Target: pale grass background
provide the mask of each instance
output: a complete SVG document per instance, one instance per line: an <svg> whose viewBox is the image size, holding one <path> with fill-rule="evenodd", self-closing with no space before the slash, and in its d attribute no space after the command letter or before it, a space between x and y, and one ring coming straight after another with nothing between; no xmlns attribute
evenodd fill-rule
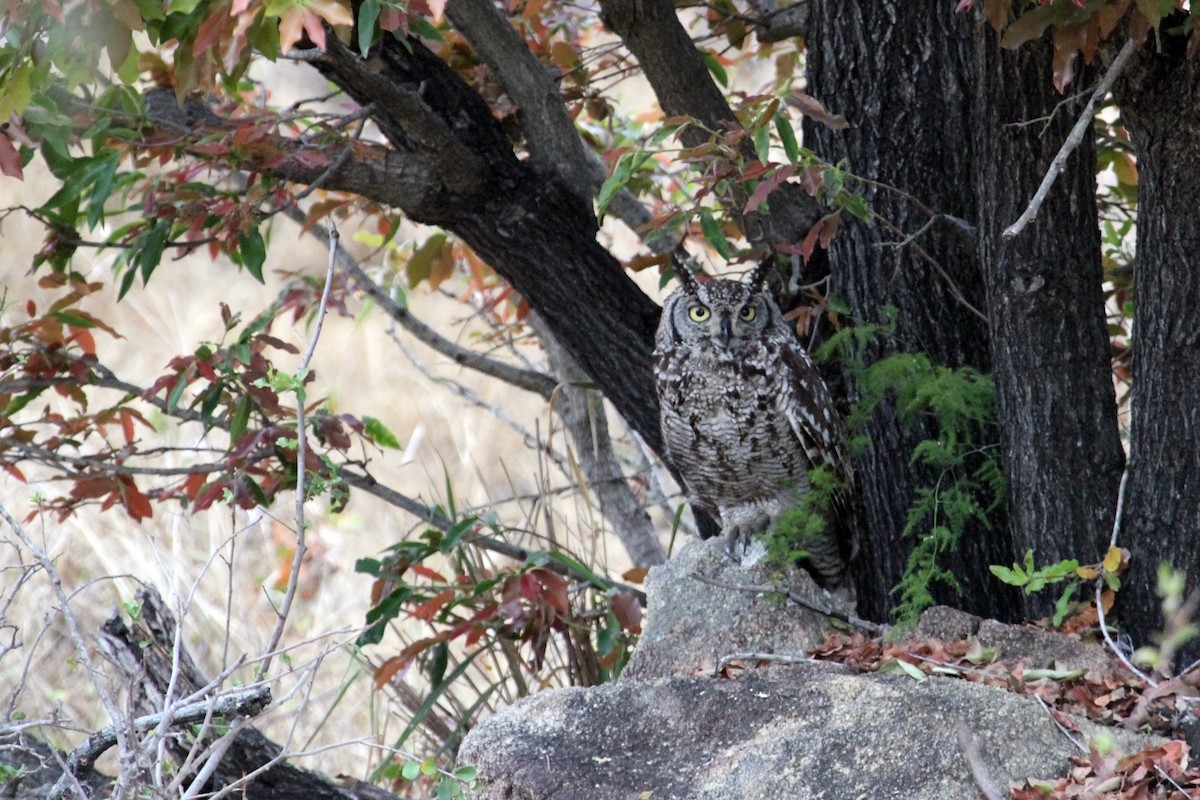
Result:
<svg viewBox="0 0 1200 800"><path fill-rule="evenodd" d="M396 330L428 368L432 378L414 367L396 345L384 314L352 306L356 319L328 316L312 365L317 375L308 397L328 397L334 411L378 417L406 444L405 451L373 454L371 472L385 484L429 503L443 502L447 479L459 505L497 509L504 523L555 539L596 566L617 576L630 565L619 544L607 531L590 492L545 493L572 484L489 412L459 398L438 381L458 382L565 452L569 444L544 401L457 367ZM90 634L146 581L182 610L186 644L210 676L238 657L261 655L275 623L276 582L285 577L291 557L293 498L285 496L272 508L249 513L221 510L195 515L156 505L154 518L137 525L118 511L85 510L60 524L43 517L26 528L55 559L81 628ZM422 529L413 517L359 492L343 514L329 514L320 500L308 502L310 557L284 643L292 648L290 672L276 661L278 698L314 674L311 687L256 722L292 751L320 751L297 762L326 772L363 778L387 754L363 741L390 742L409 721L388 695L375 693L349 649L368 608L369 579L352 572L355 558L379 555L384 547ZM85 309L112 323L126 338L115 341L97 332L102 360L127 380L146 384L165 372L167 361L221 335L218 303L225 302L246 321L266 306L284 285L278 269L323 276L328 256L325 248L285 219L272 222L264 287L223 259L215 264L204 255L164 261L147 288L137 287L118 304L113 285L85 300ZM108 721L91 682L78 665L49 584L41 575L22 590L7 616L20 625L23 647L0 662L0 701L25 677L18 706L29 718L46 717L57 707L78 733L59 734L55 744L68 748ZM0 224L0 283L7 299L0 326L24 320L24 299L35 298L42 309L52 295L35 287L27 269L44 233L38 224L18 212ZM479 329L468 306L422 287L408 294L413 313L465 345ZM271 87L275 107L327 93L325 82L306 66L265 65L255 76ZM40 204L58 187L34 161L23 183L0 176L0 207ZM68 491L65 485L34 480L27 486L0 472L0 502L21 519L33 509L33 497ZM655 107L644 80L633 74L616 89L616 102L632 115ZM111 284L113 252L79 251L73 267L92 279ZM751 93L769 89L774 68L769 61L732 69L735 85ZM623 259L639 251L634 235L609 221L601 232L601 241ZM174 446L196 445L199 430L156 419L155 439ZM0 599L11 591L15 553L7 529L0 536ZM342 242L369 267L381 264L381 256L353 243L354 222L341 225ZM303 349L311 330L280 320L271 332ZM656 273L635 276L650 297L661 299ZM396 652L399 636L366 653L377 662ZM664 540L671 526L668 514L654 509L653 516ZM426 689L415 669L403 677L417 692ZM413 640L430 632L410 623L402 635ZM299 358L273 353L280 368L292 368ZM678 502L677 487L659 470L672 502ZM542 363L541 349L526 343L523 354ZM614 436L624 430L611 412ZM485 675L503 667L483 663ZM532 536L523 544L545 546Z"/></svg>
<svg viewBox="0 0 1200 800"><path fill-rule="evenodd" d="M285 575L291 556L293 501L288 495L270 509L248 514L225 509L193 515L174 507L156 506L154 519L136 525L121 512L86 509L60 524L48 517L30 521L26 530L54 557L82 629L89 634L121 604L132 600L141 580L154 585L177 605L185 602L185 642L208 675L240 656L261 654L276 621L272 605L281 595L270 586ZM379 417L407 445L404 452L373 453L371 471L385 484L430 503L442 502L447 477L459 504L485 507L514 495L533 495L542 489L569 485L551 464L541 463L517 434L415 369L391 340L387 320L376 310L351 319L329 314L313 360L316 378L309 397L327 396L335 411ZM327 514L320 500L308 503L311 555L286 637L294 673L283 675L274 690L278 698L315 667L312 694L301 693L263 719L267 734L297 750L311 750L366 738L388 742L406 724L385 695L374 694L346 645L354 639L368 606L369 578L353 573L353 563L420 529L413 517L357 492L344 514ZM203 254L163 263L146 289L138 285L118 304L112 284L112 252L79 251L73 267L108 287L85 301L84 308L119 329L125 339L96 334L103 361L125 379L146 385L165 372L168 359L222 335L218 304L225 301L247 321L268 304L283 285L279 268L323 276L328 251L285 219L272 224L265 287L223 260L214 264ZM23 589L7 617L20 625L24 647L0 663L0 694L6 695L25 672L27 681L18 706L29 718L46 717L56 706L79 733L55 741L67 747L109 722L83 669L70 663L75 657L49 583L41 576ZM461 369L398 332L438 378L459 382L564 450L564 437L542 400ZM32 296L43 310L53 295L37 288L27 270L42 234L37 224L15 213L0 228L4 249L0 280L8 299L0 325L25 320L24 300ZM575 550L618 572L629 566L618 544L580 521L599 520L598 509L584 507L587 498L569 492L552 500L556 534ZM413 312L459 341L468 344L470 307L421 287L408 295ZM364 777L383 752L359 743L322 751L300 763L331 772ZM6 475L0 477L0 501L20 519L32 511L34 495L54 496L70 489L64 484L34 480L27 486ZM0 178L0 206L35 205L53 192L53 182L33 164L24 183ZM153 439L178 446L199 444L195 426L180 427L147 412L159 428ZM498 504L505 522L528 528L532 500ZM311 330L280 320L271 332L303 350ZM368 651L377 661L395 652L395 640ZM8 592L16 572L0 570L0 597ZM342 225L342 241L353 248L353 223ZM14 563L14 549L3 546L0 567ZM378 264L381 256L357 247L366 264ZM280 368L292 368L299 358L282 355ZM528 356L541 361L540 348L525 344ZM416 669L404 678L422 690ZM101 392L95 406L116 398ZM429 634L418 627L409 631L413 638Z"/></svg>

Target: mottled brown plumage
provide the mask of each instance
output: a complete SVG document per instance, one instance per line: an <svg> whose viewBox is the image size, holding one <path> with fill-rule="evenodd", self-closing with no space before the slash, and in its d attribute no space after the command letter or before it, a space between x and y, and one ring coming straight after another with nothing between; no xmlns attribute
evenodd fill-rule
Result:
<svg viewBox="0 0 1200 800"><path fill-rule="evenodd" d="M771 297L760 288L765 273L761 267L745 283L729 280L697 281L679 264L681 286L666 301L657 334L654 363L663 432L668 452L686 483L692 501L719 519L728 551L764 530L809 488L808 472L813 466L828 465L843 485L849 486L849 467L842 450L842 427L828 390L809 356ZM826 587L843 587L852 545L845 503L838 497L826 514L826 536L806 547L814 576Z"/></svg>

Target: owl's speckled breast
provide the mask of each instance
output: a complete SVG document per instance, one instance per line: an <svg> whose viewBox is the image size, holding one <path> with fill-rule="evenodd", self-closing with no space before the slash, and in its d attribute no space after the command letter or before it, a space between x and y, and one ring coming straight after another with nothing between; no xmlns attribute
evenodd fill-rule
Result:
<svg viewBox="0 0 1200 800"><path fill-rule="evenodd" d="M687 369L669 369L673 365L661 364L660 376L665 373L678 375L674 380L660 380L662 427L668 450L692 492L709 504L719 507L760 499L772 499L804 487L807 482L807 465L784 410L791 402L789 382L761 379L783 369L777 349L765 342L739 352L736 356L715 346L698 347L688 356L660 354L663 360L688 360Z"/></svg>

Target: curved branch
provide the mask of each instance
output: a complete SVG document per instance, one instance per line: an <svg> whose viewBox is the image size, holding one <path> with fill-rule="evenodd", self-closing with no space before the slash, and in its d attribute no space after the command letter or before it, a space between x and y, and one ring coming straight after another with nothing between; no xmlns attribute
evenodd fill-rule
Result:
<svg viewBox="0 0 1200 800"><path fill-rule="evenodd" d="M521 123L535 166L560 176L590 203L592 191L604 180L604 171L594 169L576 129L559 95L558 81L550 79L554 71L538 60L491 0L448 0L445 14L458 30L463 33L521 111Z"/></svg>
<svg viewBox="0 0 1200 800"><path fill-rule="evenodd" d="M338 249L338 262L343 271L389 316L421 342L460 365L498 379L518 388L537 394L548 400L558 383L547 375L509 364L461 346L442 336L395 301L385 289L367 275L352 256L343 249ZM329 233L322 225L314 225L309 232L328 246ZM297 209L290 209L284 213L295 221L303 223L303 214Z"/></svg>

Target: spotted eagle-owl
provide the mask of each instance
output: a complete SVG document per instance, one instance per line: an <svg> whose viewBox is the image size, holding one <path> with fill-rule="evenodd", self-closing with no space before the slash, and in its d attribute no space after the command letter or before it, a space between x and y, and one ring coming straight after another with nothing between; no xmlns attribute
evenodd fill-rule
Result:
<svg viewBox="0 0 1200 800"><path fill-rule="evenodd" d="M769 261L754 271L746 282L721 279L698 282L682 263L676 265L681 286L666 299L656 338L654 366L663 434L668 454L687 485L691 501L720 520L727 552L747 544L750 536L765 531L786 507L793 506L809 487L809 469L826 464L843 487L849 485L849 465L842 452L842 425L828 390L811 359L773 299L763 288ZM838 491L825 511L826 529L819 541L805 544L810 570L819 583L829 588L847 587L846 572L853 545L844 494Z"/></svg>

